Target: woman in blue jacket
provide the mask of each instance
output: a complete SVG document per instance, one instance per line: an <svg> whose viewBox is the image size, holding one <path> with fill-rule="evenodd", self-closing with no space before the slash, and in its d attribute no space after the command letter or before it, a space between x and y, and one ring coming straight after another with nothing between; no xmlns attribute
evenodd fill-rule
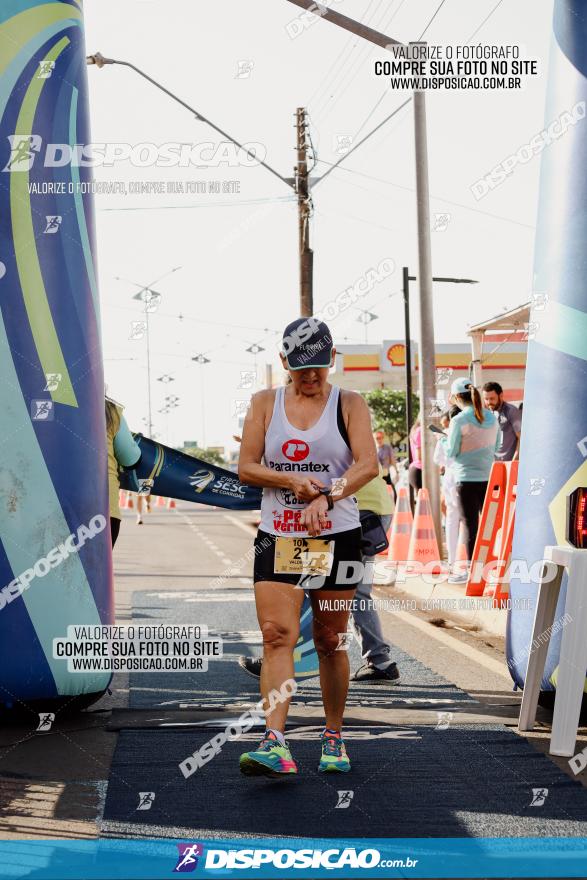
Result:
<svg viewBox="0 0 587 880"><path fill-rule="evenodd" d="M491 468L501 441L501 432L494 413L483 407L480 394L476 387L465 377L453 381L451 388L451 399L462 411L451 420L447 438L442 440L447 456L451 458L461 516L464 525L469 559L472 559L479 523L479 519L483 506Z"/></svg>

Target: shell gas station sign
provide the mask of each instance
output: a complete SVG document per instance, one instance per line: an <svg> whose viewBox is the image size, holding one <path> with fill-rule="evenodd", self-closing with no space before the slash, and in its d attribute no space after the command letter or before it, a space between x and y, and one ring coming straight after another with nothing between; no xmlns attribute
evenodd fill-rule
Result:
<svg viewBox="0 0 587 880"><path fill-rule="evenodd" d="M400 390L405 387L406 349L403 339L384 340L381 344L343 345L338 346L334 381L341 386L363 391L379 387L391 387ZM504 389L508 389L507 399L521 399L525 372L527 343L519 339L512 340L511 334L503 334L487 340L482 353L483 381L495 380L503 384ZM470 341L465 341L458 343L436 344L435 362L437 370L455 378L469 375L473 356ZM412 341L412 374L415 382L418 372L418 358L417 343Z"/></svg>

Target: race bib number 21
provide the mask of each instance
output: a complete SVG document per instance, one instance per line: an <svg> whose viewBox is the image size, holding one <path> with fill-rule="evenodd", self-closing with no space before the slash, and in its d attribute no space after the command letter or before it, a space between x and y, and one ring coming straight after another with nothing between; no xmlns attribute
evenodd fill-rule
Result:
<svg viewBox="0 0 587 880"><path fill-rule="evenodd" d="M333 565L334 547L334 541L315 538L299 538L277 537L275 544L274 573L305 575L317 575L326 576L330 574Z"/></svg>

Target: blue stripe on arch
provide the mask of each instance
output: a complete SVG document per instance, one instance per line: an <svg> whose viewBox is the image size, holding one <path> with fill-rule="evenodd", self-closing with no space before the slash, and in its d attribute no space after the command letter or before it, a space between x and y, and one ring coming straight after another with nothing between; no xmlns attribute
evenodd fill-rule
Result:
<svg viewBox="0 0 587 880"><path fill-rule="evenodd" d="M12 571L20 573L31 567L51 549L64 541L70 531L31 422L28 405L19 390L19 384L3 320L0 316L0 359L3 380L0 384L0 411L6 424L18 429L18 442L4 442L2 464L7 484L15 487L14 510L0 518L0 538ZM106 674L69 674L66 663L52 658L52 639L65 633L67 623L94 625L101 624L100 615L80 558L75 553L59 566L51 570L41 579L35 579L16 602L24 602L52 674L58 695L100 692L107 687L110 676ZM7 629L7 619L0 614L0 637L13 646L12 665L21 665L21 674L25 681L35 674L31 656L22 645L20 632ZM50 422L42 424L43 429L56 431L56 426Z"/></svg>
<svg viewBox="0 0 587 880"><path fill-rule="evenodd" d="M561 49L576 69L581 72L583 76L587 76L587 20L585 0L557 0L555 5L553 27L555 37Z"/></svg>

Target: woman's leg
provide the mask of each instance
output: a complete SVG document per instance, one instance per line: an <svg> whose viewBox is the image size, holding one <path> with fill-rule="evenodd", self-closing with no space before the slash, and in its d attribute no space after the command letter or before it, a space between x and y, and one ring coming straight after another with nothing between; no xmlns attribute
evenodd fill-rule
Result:
<svg viewBox="0 0 587 880"><path fill-rule="evenodd" d="M446 506L445 525L446 541L449 565L452 566L456 561L461 516L458 504L454 504L454 498L448 496Z"/></svg>
<svg viewBox="0 0 587 880"><path fill-rule="evenodd" d="M300 611L304 597L304 591L290 584L270 581L260 581L255 584L255 595L257 615L263 639L263 658L260 687L262 697L267 701L269 693L273 690L279 691L285 681L294 679L294 668L293 651L299 635L299 627ZM276 704L272 710L266 712L267 727L284 732L290 699ZM268 701L265 706L271 706Z"/></svg>
<svg viewBox="0 0 587 880"><path fill-rule="evenodd" d="M326 727L337 731L341 730L349 683L350 668L347 650L338 650L340 642L339 636L347 632L348 621L355 589L347 590L315 590L310 593L314 618L313 629L314 642L320 663L320 682L325 712ZM342 610L328 610L328 606L336 608L342 606Z"/></svg>
<svg viewBox="0 0 587 880"><path fill-rule="evenodd" d="M473 559L473 553L479 525L479 518L483 505L487 486L487 482L466 482L457 484L457 493L461 515L464 521L465 527L465 538L467 543L469 561Z"/></svg>
<svg viewBox="0 0 587 880"><path fill-rule="evenodd" d="M111 539L112 547L114 547L119 533L121 521L120 519L114 517L110 517Z"/></svg>

